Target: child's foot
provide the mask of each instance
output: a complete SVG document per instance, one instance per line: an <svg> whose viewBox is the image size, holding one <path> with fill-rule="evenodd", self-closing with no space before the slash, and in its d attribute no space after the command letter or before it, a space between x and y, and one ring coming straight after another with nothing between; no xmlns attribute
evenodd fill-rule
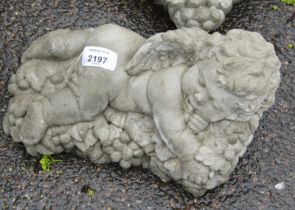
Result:
<svg viewBox="0 0 295 210"><path fill-rule="evenodd" d="M47 124L45 123L45 119L43 113L43 103L46 99L40 95L28 94L24 94L22 95L16 96L11 100L8 111L5 117L4 124L5 133L10 134L16 142L22 142L31 145L37 143L44 135L47 128Z"/></svg>
<svg viewBox="0 0 295 210"><path fill-rule="evenodd" d="M43 106L41 101L35 101L27 107L26 114L20 127L20 140L26 144L31 145L38 143L43 137L44 136L47 129L47 125L43 114Z"/></svg>

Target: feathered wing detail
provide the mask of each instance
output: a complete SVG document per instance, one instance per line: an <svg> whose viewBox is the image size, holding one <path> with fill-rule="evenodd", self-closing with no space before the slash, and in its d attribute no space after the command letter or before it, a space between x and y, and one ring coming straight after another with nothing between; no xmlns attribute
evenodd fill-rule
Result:
<svg viewBox="0 0 295 210"><path fill-rule="evenodd" d="M158 34L149 38L146 42L137 52L128 64L126 65L125 70L129 75L135 75L148 70L158 71L166 68L181 64L185 64L191 66L194 62L196 55L198 47L202 43L207 40L209 36L206 32L201 29L197 28L192 28L190 29L180 29L163 33Z"/></svg>

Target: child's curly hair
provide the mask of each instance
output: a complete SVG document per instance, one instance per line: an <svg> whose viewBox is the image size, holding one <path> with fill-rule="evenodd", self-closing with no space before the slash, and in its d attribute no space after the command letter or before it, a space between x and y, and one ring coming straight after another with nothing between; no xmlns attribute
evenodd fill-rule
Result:
<svg viewBox="0 0 295 210"><path fill-rule="evenodd" d="M264 111L265 108L270 106L274 101L274 95L280 81L280 75L279 70L281 64L275 52L273 45L265 41L263 37L258 33L235 29L228 32L226 36L212 35L212 45L217 44L208 51L208 58L215 57L222 66L222 69L217 69L217 82L220 87L228 91L238 97L242 99L237 108L241 111L248 113L254 113L260 110L258 113ZM219 41L217 41L215 37L219 37Z"/></svg>

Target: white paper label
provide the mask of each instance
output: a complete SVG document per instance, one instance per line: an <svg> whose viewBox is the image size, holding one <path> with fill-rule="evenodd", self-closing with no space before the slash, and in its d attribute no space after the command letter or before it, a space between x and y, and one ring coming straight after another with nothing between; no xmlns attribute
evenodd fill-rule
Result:
<svg viewBox="0 0 295 210"><path fill-rule="evenodd" d="M100 67L109 70L114 71L116 67L117 63L117 54L114 52L108 49L100 47L90 46L86 46L83 51L82 58L82 66L89 66Z"/></svg>

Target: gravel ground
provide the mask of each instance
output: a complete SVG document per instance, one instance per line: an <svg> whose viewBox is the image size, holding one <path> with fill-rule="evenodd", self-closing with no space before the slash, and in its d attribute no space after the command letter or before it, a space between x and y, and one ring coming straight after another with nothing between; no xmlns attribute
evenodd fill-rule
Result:
<svg viewBox="0 0 295 210"><path fill-rule="evenodd" d="M165 183L148 171L141 168L133 168L127 171L114 164L101 165L97 166L84 159L68 154L62 154L54 157L63 161L55 165L49 173L42 172L37 159L27 155L22 144L12 143L11 138L3 134L2 122L8 103L7 82L12 72L16 71L22 53L29 45L36 38L50 31L60 28L78 28L95 27L105 23L113 22L131 29L147 37L159 32L175 28L163 8L153 4L150 0L143 3L138 0L50 0L0 0L0 164L0 209L157 209L278 209L295 209L295 77L295 49L289 49L288 44L295 42L295 21L294 17L295 7L287 6L276 0L246 0L242 3L235 6L220 31L225 32L233 28L241 28L262 33L266 39L275 44L276 50L283 64L281 69L282 79L275 104L263 117L254 139L247 152L240 162L227 183L209 192L201 198L195 199L178 185L173 182ZM85 193L89 187L95 191L94 196L90 197ZM284 181L283 189L276 189L275 185ZM279 6L278 10L271 9L273 4Z"/></svg>

